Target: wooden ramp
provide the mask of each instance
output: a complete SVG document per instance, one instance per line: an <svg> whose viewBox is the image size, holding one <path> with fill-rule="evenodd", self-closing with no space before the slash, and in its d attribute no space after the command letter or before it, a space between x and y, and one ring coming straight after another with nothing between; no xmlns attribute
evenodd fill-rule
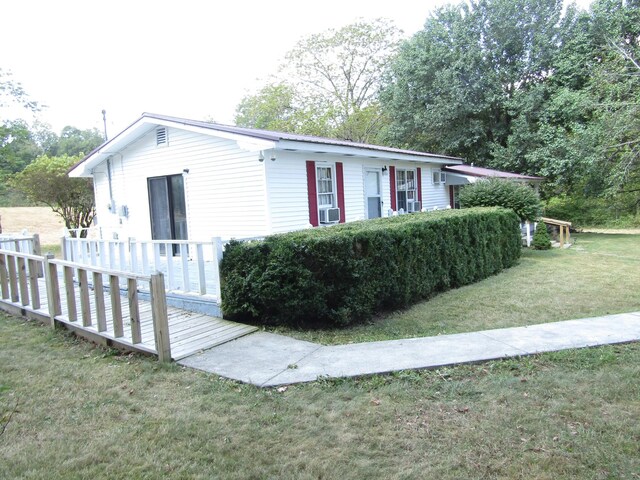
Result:
<svg viewBox="0 0 640 480"><path fill-rule="evenodd" d="M198 352L227 342L256 331L257 327L236 323L212 316L188 311L173 307L167 307L172 360L178 360ZM61 314L56 316L56 320L77 333L99 343L118 346L127 350L156 354L151 303L142 299L138 300L141 336L140 343L132 343L131 325L125 316L123 323L124 336L114 337L111 302L105 302L104 309L107 325L106 331L99 331L94 320L98 317L94 296L90 295L89 300L92 322L88 326L86 320L70 321L69 316L69 305L63 300L61 304L62 310ZM32 309L17 302L2 300L8 310L26 316L49 320L49 313L47 309L47 290L44 278L38 279L42 308ZM77 312L81 312L80 289L76 286L75 302ZM121 305L123 313L129 311L129 301L127 296L121 296ZM61 299L67 298L63 286L60 290Z"/></svg>

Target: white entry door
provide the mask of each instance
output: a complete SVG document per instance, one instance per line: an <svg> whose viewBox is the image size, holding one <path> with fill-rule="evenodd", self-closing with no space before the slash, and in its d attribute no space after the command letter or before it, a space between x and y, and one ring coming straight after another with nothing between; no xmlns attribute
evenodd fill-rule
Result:
<svg viewBox="0 0 640 480"><path fill-rule="evenodd" d="M368 219L382 217L381 178L382 174L381 169L365 169L364 173L365 177L365 206Z"/></svg>

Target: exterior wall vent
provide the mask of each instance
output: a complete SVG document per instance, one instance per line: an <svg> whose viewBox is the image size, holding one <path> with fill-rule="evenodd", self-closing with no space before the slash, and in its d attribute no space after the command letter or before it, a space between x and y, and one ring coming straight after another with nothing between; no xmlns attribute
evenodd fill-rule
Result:
<svg viewBox="0 0 640 480"><path fill-rule="evenodd" d="M168 143L168 138L167 131L166 127L158 127L156 130L156 138L157 146L166 146Z"/></svg>

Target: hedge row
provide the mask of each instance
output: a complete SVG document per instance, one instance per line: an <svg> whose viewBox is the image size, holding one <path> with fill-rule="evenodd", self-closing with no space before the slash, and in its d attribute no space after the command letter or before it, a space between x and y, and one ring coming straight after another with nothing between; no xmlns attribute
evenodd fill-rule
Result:
<svg viewBox="0 0 640 480"><path fill-rule="evenodd" d="M515 264L521 252L519 221L513 211L500 208L476 208L422 213L349 223L328 228L318 228L271 236L260 242L230 242L226 247L221 265L222 307L226 318L264 324L306 326L342 326L368 319L378 311L404 307L444 290L476 282Z"/></svg>

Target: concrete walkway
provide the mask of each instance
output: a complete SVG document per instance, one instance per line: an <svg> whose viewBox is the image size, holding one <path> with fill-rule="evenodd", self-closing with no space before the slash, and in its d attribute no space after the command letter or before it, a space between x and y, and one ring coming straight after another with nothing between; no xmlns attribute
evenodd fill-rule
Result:
<svg viewBox="0 0 640 480"><path fill-rule="evenodd" d="M435 368L454 364L469 363L568 349L636 341L640 340L640 312L622 314L520 327L499 329L451 335L331 346L325 346L270 333L258 332L183 359L180 364L262 387L267 387L313 381L321 377L348 377L411 369Z"/></svg>

